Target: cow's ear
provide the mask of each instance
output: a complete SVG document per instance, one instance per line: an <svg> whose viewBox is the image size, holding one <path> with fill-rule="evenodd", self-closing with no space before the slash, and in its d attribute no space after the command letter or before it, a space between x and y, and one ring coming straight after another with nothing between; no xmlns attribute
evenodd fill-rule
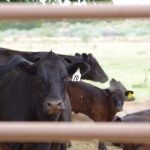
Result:
<svg viewBox="0 0 150 150"><path fill-rule="evenodd" d="M23 61L25 62L21 62L17 64L15 68L27 73L34 74L36 73L36 67L37 69L36 64L33 63L28 61Z"/></svg>
<svg viewBox="0 0 150 150"><path fill-rule="evenodd" d="M88 60L88 55L86 53L82 53L82 56L83 60Z"/></svg>
<svg viewBox="0 0 150 150"><path fill-rule="evenodd" d="M75 53L75 56L79 56L77 57L82 56L78 53Z"/></svg>
<svg viewBox="0 0 150 150"><path fill-rule="evenodd" d="M125 91L125 96L127 96L129 98L133 98L134 96L133 97L134 92L132 91Z"/></svg>
<svg viewBox="0 0 150 150"><path fill-rule="evenodd" d="M88 55L88 58L91 60L93 60L93 56L90 52Z"/></svg>
<svg viewBox="0 0 150 150"><path fill-rule="evenodd" d="M71 64L67 69L69 75L73 75L76 71L79 67L80 69L81 76L83 76L90 70L90 66L86 63L82 62L76 62L78 63Z"/></svg>

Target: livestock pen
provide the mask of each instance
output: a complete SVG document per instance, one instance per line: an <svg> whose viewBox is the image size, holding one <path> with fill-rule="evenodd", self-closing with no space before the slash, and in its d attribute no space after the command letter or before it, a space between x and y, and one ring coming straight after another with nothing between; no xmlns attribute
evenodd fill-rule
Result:
<svg viewBox="0 0 150 150"><path fill-rule="evenodd" d="M81 123L76 124L72 123L68 125L68 124L50 124L48 125L44 123L35 124L31 124L25 123L27 128L26 129L24 124L19 125L15 124L5 124L1 123L0 126L0 136L2 136L0 139L2 141L8 140L14 141L23 140L27 141L29 140L34 141L33 139L36 135L35 141L41 141L42 139L45 141L54 139L54 140L83 139L89 139L93 138L99 139L103 141L116 142L116 141L121 142L122 140L128 142L138 142L149 144L150 140L149 124L124 124L118 125L108 124L99 124L95 123L89 124L79 124ZM87 6L82 6L83 8L82 10L79 6L58 6L26 5L0 5L0 19L22 19L20 20L29 19L60 19L65 18L69 19L74 18L90 18L94 19L117 18L150 18L150 6L113 6L109 5ZM51 131L60 131L56 133ZM131 132L126 132L130 129ZM31 134L33 130L33 135Z"/></svg>

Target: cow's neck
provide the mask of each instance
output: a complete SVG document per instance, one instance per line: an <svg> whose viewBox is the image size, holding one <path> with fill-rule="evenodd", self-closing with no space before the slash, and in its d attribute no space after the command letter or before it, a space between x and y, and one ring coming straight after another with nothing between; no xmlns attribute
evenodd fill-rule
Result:
<svg viewBox="0 0 150 150"><path fill-rule="evenodd" d="M108 112L107 116L108 114L108 121L112 121L114 117L117 112L113 104L110 96L109 96L108 109L109 107Z"/></svg>

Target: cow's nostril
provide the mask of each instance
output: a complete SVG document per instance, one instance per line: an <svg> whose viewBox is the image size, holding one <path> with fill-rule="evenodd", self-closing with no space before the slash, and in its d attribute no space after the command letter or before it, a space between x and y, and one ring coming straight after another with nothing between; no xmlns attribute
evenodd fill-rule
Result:
<svg viewBox="0 0 150 150"><path fill-rule="evenodd" d="M45 103L48 104L46 105L50 107L51 105L51 103L50 102Z"/></svg>
<svg viewBox="0 0 150 150"><path fill-rule="evenodd" d="M46 104L48 107L60 107L61 105L61 101L47 101Z"/></svg>
<svg viewBox="0 0 150 150"><path fill-rule="evenodd" d="M48 100L44 103L46 104L45 111L49 114L55 114L63 110L62 106L62 102L58 100Z"/></svg>
<svg viewBox="0 0 150 150"><path fill-rule="evenodd" d="M61 106L61 102L60 102L56 105Z"/></svg>

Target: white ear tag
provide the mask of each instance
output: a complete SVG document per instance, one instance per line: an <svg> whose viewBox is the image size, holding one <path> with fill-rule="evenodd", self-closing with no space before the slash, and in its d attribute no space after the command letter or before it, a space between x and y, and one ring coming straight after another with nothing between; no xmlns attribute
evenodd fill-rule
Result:
<svg viewBox="0 0 150 150"><path fill-rule="evenodd" d="M72 77L72 81L80 81L81 80L81 76L80 69L79 67L75 73L74 73Z"/></svg>

